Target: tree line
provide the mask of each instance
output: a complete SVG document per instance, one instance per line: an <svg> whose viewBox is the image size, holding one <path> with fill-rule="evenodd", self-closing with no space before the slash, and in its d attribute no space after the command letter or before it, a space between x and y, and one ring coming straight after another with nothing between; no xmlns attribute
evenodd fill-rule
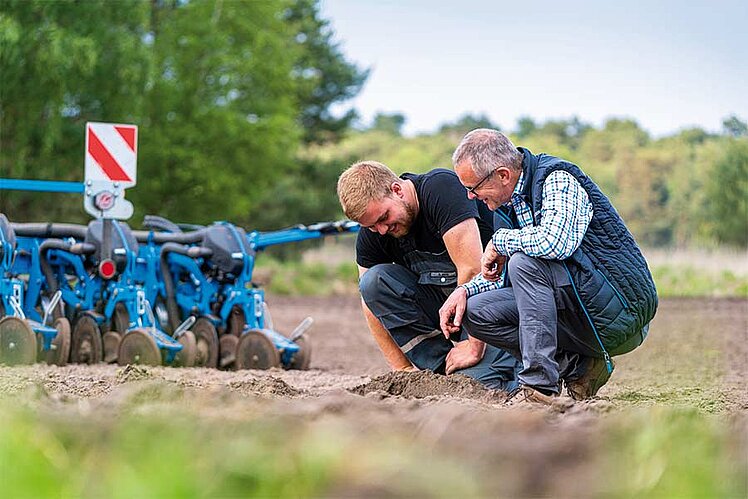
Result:
<svg viewBox="0 0 748 499"><path fill-rule="evenodd" d="M0 177L78 181L83 177L84 124L89 120L139 125L138 185L126 194L137 208L131 224L137 226L148 212L195 224L227 219L250 229L267 229L342 217L335 193L336 176L354 160L378 159L399 172L450 166L450 155L464 133L476 127L497 127L485 116L467 115L438 127L433 133L403 137L404 114L380 114L364 127L354 111L334 113L335 107L358 94L369 72L348 60L335 40L329 21L321 16L318 0L288 0L241 2L222 0L150 0L88 1L0 0ZM539 122L524 116L508 134L519 145L565 158L580 165L604 189L641 243L651 246L748 246L748 128L739 116L728 116L720 134L692 128L664 137L653 137L631 119L611 119L598 128L576 118ZM0 191L0 211L17 221L87 221L80 196Z"/></svg>

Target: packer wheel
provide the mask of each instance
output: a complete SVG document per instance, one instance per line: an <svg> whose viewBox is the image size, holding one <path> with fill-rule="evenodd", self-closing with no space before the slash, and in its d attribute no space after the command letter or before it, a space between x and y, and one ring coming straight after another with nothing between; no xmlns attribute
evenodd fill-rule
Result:
<svg viewBox="0 0 748 499"><path fill-rule="evenodd" d="M93 364L103 361L103 343L100 329L95 319L87 315L83 315L77 321L72 331L70 361L74 363Z"/></svg>
<svg viewBox="0 0 748 499"><path fill-rule="evenodd" d="M37 348L37 340L33 330L27 322L17 317L11 316L7 316L0 320L0 363L7 365L16 365L31 364L36 360Z"/></svg>
<svg viewBox="0 0 748 499"><path fill-rule="evenodd" d="M138 328L130 331L124 335L120 344L117 361L119 365L123 365L134 364L156 366L161 365L162 358L160 350L154 338L143 329Z"/></svg>
<svg viewBox="0 0 748 499"><path fill-rule="evenodd" d="M57 331L57 335L52 341L50 350L42 352L42 358L47 364L52 365L63 366L67 364L70 356L71 346L71 327L69 321L65 318L57 318L53 325Z"/></svg>
<svg viewBox="0 0 748 499"><path fill-rule="evenodd" d="M114 363L117 361L120 343L123 335L115 331L109 331L103 335L104 362L109 363Z"/></svg>
<svg viewBox="0 0 748 499"><path fill-rule="evenodd" d="M303 335L294 341L299 347L299 351L294 355L289 365L289 369L302 370L308 370L310 365L312 350L312 343L308 335Z"/></svg>
<svg viewBox="0 0 748 499"><path fill-rule="evenodd" d="M280 354L271 340L259 330L249 330L240 338L236 356L236 369L260 369L262 370L280 366Z"/></svg>
<svg viewBox="0 0 748 499"><path fill-rule="evenodd" d="M195 365L199 367L210 367L214 368L218 366L219 350L219 341L217 331L214 325L206 318L202 317L197 319L192 328L197 344L196 360Z"/></svg>

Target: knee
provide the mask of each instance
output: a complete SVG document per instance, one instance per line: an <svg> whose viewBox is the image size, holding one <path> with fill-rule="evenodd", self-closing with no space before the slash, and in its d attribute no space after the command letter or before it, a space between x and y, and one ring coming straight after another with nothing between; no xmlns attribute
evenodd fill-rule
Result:
<svg viewBox="0 0 748 499"><path fill-rule="evenodd" d="M514 281L515 278L523 274L527 274L529 272L533 273L537 267L537 259L520 252L517 252L510 256L507 266L507 272L511 281Z"/></svg>
<svg viewBox="0 0 748 499"><path fill-rule="evenodd" d="M396 295L395 290L398 287L386 284L397 280L397 264L378 264L368 269L361 277L359 281L359 288L362 298L367 304L372 302L377 301L386 296Z"/></svg>

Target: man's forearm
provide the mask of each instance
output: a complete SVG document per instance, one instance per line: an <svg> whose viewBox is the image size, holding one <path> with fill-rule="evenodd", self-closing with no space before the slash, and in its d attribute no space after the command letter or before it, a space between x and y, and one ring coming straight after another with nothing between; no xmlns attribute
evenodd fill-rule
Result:
<svg viewBox="0 0 748 499"><path fill-rule="evenodd" d="M392 370L402 370L413 366L409 359L405 355L386 329L368 308L362 299L362 308L370 331L385 359Z"/></svg>

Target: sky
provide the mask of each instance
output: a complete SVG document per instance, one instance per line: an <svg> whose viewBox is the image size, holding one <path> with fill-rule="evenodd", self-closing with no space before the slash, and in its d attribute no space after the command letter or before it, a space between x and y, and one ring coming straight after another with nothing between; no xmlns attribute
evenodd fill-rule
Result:
<svg viewBox="0 0 748 499"><path fill-rule="evenodd" d="M520 116L529 116L538 121L575 117L599 127L608 117L631 117L656 137L694 126L718 133L725 117L734 114L744 121L748 120L748 1L591 1L367 0L321 0L322 15L329 20L343 53L349 60L372 71L361 93L344 107L356 107L366 125L378 111L406 115L405 134L428 132L467 113L486 115L504 130L513 130Z"/></svg>

